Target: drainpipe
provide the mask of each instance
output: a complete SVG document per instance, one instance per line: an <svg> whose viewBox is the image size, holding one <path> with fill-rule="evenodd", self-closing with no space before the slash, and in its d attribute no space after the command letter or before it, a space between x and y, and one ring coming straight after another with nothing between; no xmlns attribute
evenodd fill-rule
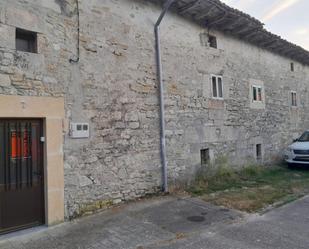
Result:
<svg viewBox="0 0 309 249"><path fill-rule="evenodd" d="M155 34L156 55L157 71L157 76L159 85L159 89L160 111L160 148L162 168L163 176L162 175L163 181L163 189L162 189L166 194L168 191L167 167L166 156L166 152L165 129L165 118L164 111L165 113L164 102L164 89L163 85L162 66L161 57L160 36L159 27L165 15L172 4L175 0L168 0L164 6L164 7L156 23L154 28Z"/></svg>

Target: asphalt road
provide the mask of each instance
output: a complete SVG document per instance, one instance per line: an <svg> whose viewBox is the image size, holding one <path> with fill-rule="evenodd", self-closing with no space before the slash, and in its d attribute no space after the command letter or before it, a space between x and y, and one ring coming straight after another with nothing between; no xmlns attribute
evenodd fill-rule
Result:
<svg viewBox="0 0 309 249"><path fill-rule="evenodd" d="M72 249L78 248L127 249L200 249L204 248L215 249L251 249L264 248L270 249L274 248L287 249L309 248L309 196L297 201L270 211L263 215L249 215L211 205L197 199L187 198L164 197L141 201L109 210L101 213L49 228L38 228L24 231L0 237L0 249Z"/></svg>

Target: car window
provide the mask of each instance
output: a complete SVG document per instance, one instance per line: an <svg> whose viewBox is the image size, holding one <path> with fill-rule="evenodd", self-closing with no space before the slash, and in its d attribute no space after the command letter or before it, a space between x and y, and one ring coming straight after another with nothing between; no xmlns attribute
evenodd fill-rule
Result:
<svg viewBox="0 0 309 249"><path fill-rule="evenodd" d="M309 132L306 132L302 134L302 136L297 140L300 142L309 142Z"/></svg>

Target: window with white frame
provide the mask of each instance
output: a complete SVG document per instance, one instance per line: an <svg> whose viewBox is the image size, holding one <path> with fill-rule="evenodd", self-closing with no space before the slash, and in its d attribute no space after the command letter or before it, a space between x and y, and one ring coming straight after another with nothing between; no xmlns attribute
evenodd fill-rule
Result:
<svg viewBox="0 0 309 249"><path fill-rule="evenodd" d="M211 76L212 92L212 97L215 98L219 99L223 99L223 87L222 76L217 76L213 75Z"/></svg>
<svg viewBox="0 0 309 249"><path fill-rule="evenodd" d="M291 106L295 106L293 107L297 106L297 96L296 91L291 91Z"/></svg>
<svg viewBox="0 0 309 249"><path fill-rule="evenodd" d="M261 102L263 101L263 97L262 94L263 96L262 86L254 85L252 87L252 100L255 102Z"/></svg>

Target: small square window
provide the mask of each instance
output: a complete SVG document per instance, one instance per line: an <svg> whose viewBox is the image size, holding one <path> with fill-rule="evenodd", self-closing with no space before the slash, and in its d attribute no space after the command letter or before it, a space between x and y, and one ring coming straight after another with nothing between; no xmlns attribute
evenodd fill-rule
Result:
<svg viewBox="0 0 309 249"><path fill-rule="evenodd" d="M16 31L16 50L20 51L33 53L37 53L37 33L20 29L17 28Z"/></svg>
<svg viewBox="0 0 309 249"><path fill-rule="evenodd" d="M263 98L262 97L262 87L260 86L252 86L252 95L253 101L262 102Z"/></svg>
<svg viewBox="0 0 309 249"><path fill-rule="evenodd" d="M213 76L211 77L212 87L212 94L213 98L217 98L222 99L223 97L223 86L222 77L220 76Z"/></svg>
<svg viewBox="0 0 309 249"><path fill-rule="evenodd" d="M290 65L291 67L291 71L294 72L294 63L292 61Z"/></svg>
<svg viewBox="0 0 309 249"><path fill-rule="evenodd" d="M297 105L297 95L295 91L291 91L291 106L292 106L296 107Z"/></svg>
<svg viewBox="0 0 309 249"><path fill-rule="evenodd" d="M209 46L213 48L217 48L217 38L215 36L209 35Z"/></svg>
<svg viewBox="0 0 309 249"><path fill-rule="evenodd" d="M86 131L88 130L88 125L83 125L83 130Z"/></svg>
<svg viewBox="0 0 309 249"><path fill-rule="evenodd" d="M80 131L82 130L82 125L77 125L76 128L79 132Z"/></svg>

